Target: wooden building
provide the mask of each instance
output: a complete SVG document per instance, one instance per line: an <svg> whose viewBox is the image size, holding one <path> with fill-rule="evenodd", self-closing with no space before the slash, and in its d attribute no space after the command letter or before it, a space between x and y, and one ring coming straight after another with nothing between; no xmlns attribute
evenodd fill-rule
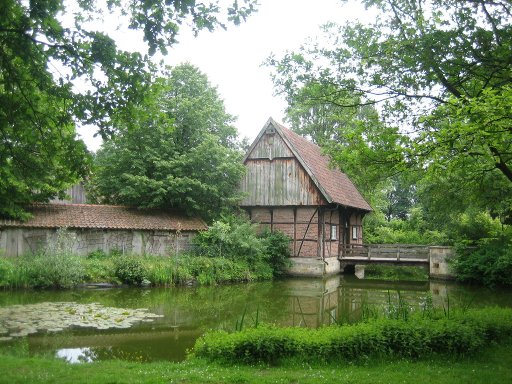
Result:
<svg viewBox="0 0 512 384"><path fill-rule="evenodd" d="M265 125L246 154L244 163L248 169L240 188L246 195L241 205L248 213L252 221L268 226L272 230L280 230L292 238L291 248L293 256L292 260L294 265L290 270L291 274L320 275L339 272L340 268L339 258L342 244L361 244L363 240L362 225L362 217L372 209L347 176L340 171L329 166L329 158L321 154L321 148L274 121L271 117Z"/></svg>

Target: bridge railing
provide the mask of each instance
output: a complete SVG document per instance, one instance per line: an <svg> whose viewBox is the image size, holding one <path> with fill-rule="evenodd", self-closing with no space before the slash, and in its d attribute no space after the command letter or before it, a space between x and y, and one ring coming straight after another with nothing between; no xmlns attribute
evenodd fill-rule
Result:
<svg viewBox="0 0 512 384"><path fill-rule="evenodd" d="M430 251L428 246L400 244L372 244L370 245L352 244L341 245L340 259L348 261L370 261L416 263L428 263L429 259Z"/></svg>

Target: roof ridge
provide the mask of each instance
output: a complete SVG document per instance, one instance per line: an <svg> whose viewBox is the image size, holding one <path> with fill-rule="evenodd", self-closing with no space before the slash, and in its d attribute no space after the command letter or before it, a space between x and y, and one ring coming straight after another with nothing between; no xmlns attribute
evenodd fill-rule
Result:
<svg viewBox="0 0 512 384"><path fill-rule="evenodd" d="M342 171L336 167L332 167L329 155L323 154L320 146L270 118L262 131L266 128L269 123L272 123L276 129L283 138L311 178L317 187L329 203L334 203L346 206L350 206L370 211L372 208L360 193L347 175Z"/></svg>

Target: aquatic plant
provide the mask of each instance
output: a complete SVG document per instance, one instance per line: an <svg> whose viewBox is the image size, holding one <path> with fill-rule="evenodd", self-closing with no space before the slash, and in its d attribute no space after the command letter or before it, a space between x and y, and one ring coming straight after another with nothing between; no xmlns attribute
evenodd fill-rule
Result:
<svg viewBox="0 0 512 384"><path fill-rule="evenodd" d="M163 316L150 313L145 309L132 309L108 307L96 303L86 304L81 304L74 302L45 302L35 304L0 307L0 341L10 340L15 337L21 337L40 332L58 332L71 327L86 327L101 330L113 328L128 328L137 322L150 321Z"/></svg>

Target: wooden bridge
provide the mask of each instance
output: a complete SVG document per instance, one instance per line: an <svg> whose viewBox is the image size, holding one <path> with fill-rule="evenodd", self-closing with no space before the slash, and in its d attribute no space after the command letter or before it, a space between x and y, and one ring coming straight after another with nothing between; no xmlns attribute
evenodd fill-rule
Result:
<svg viewBox="0 0 512 384"><path fill-rule="evenodd" d="M340 262L346 265L355 264L383 264L406 265L418 266L421 265L428 266L430 262L430 247L417 245L391 244L378 245L376 244L369 245L353 244L349 244L341 246L340 258Z"/></svg>

